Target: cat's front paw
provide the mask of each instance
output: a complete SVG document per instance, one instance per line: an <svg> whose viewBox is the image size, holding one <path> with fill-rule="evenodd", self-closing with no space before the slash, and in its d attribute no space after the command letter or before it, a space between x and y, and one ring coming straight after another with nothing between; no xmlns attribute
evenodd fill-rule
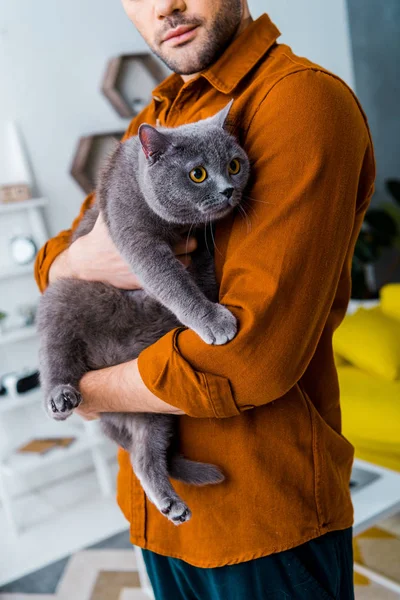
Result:
<svg viewBox="0 0 400 600"><path fill-rule="evenodd" d="M219 304L214 304L211 311L202 319L201 326L194 329L206 343L212 345L221 345L225 344L234 338L237 332L237 319L227 308Z"/></svg>
<svg viewBox="0 0 400 600"><path fill-rule="evenodd" d="M64 384L54 387L53 389L46 399L45 407L50 417L56 420L65 420L71 415L74 409L78 407L82 400L81 394L72 386L68 384Z"/></svg>

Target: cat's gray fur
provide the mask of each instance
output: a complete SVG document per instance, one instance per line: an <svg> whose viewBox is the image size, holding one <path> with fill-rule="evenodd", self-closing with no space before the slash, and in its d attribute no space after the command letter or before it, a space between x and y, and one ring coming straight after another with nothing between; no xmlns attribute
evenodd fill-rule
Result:
<svg viewBox="0 0 400 600"><path fill-rule="evenodd" d="M143 290L124 291L105 283L66 278L60 279L49 286L41 298L37 318L40 341L40 376L47 414L58 420L65 420L80 403L79 380L88 371L123 363L136 358L140 352L173 328L182 324L194 330L208 344L224 344L235 336L237 328L236 319L228 309L219 304L212 256L199 237L199 247L193 254L191 267L186 270L173 254L172 247L190 227L199 228L228 214L240 201L250 172L246 154L233 137L223 129L231 103L214 117L173 129L141 125L139 134L119 144L101 175L94 206L86 212L71 241L90 232L101 209L112 240L143 285ZM169 477L197 485L217 483L224 479L218 467L188 460L179 455L174 447L174 433L178 416L144 413L102 413L100 420L104 433L130 452L133 468L150 500L176 525L187 521L192 513L171 485ZM207 168L208 178L202 183L193 183L188 173L199 165ZM237 175L229 175L228 165L233 158L239 158L241 169Z"/></svg>

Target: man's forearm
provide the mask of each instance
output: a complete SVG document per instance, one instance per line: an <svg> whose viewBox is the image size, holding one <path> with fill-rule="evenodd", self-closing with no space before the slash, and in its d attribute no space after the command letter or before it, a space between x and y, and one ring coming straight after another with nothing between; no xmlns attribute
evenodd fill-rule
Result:
<svg viewBox="0 0 400 600"><path fill-rule="evenodd" d="M87 373L81 379L79 386L83 401L76 411L82 416L104 412L150 412L180 415L186 414L161 400L156 396L144 385L137 366L137 359L125 363Z"/></svg>

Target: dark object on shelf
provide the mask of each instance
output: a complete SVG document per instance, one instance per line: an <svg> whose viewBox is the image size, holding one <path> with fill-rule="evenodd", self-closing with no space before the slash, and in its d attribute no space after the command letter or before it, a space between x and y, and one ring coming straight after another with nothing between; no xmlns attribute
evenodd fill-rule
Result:
<svg viewBox="0 0 400 600"><path fill-rule="evenodd" d="M4 387L2 383L0 383L0 397L3 396L7 395L7 391L5 387Z"/></svg>
<svg viewBox="0 0 400 600"><path fill-rule="evenodd" d="M37 302L33 303L28 303L22 304L18 306L18 312L24 320L24 326L32 326L35 322L38 305Z"/></svg>
<svg viewBox="0 0 400 600"><path fill-rule="evenodd" d="M392 275L400 263L400 180L387 180L385 184L394 201L393 203L381 203L380 208L372 208L367 211L355 248L352 264L352 290L351 297L358 300L379 298L379 289L372 289L368 283L367 268L381 257L383 248L389 248L397 250L395 258L381 286L391 282Z"/></svg>
<svg viewBox="0 0 400 600"><path fill-rule="evenodd" d="M124 135L125 131L119 131L117 132L112 132L89 135L80 138L70 172L73 177L87 195L95 189L99 172L105 160L109 155Z"/></svg>
<svg viewBox="0 0 400 600"><path fill-rule="evenodd" d="M3 332L4 323L6 320L8 315L7 313L0 310L0 334L4 333Z"/></svg>
<svg viewBox="0 0 400 600"><path fill-rule="evenodd" d="M27 370L19 373L14 372L3 375L0 382L1 387L5 389L7 393L12 396L15 394L22 394L38 387L40 387L39 371L37 370L29 371Z"/></svg>
<svg viewBox="0 0 400 600"><path fill-rule="evenodd" d="M39 375L39 371L36 371L30 374L19 378L16 385L16 389L17 393L21 394L25 392L29 391L35 388L40 387Z"/></svg>
<svg viewBox="0 0 400 600"><path fill-rule="evenodd" d="M141 53L137 54L122 55L111 59L108 63L102 86L102 92L108 99L119 115L124 118L131 118L137 115L151 100L151 91L165 78L166 73L162 67L154 57L148 53Z"/></svg>

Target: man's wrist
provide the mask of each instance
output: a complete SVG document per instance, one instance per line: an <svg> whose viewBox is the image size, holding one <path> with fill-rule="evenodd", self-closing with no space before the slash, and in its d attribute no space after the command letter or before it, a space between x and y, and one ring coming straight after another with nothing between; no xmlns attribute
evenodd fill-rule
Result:
<svg viewBox="0 0 400 600"><path fill-rule="evenodd" d="M72 265L69 250L69 248L67 248L56 257L50 267L48 276L49 284L53 283L55 281L61 277L78 277L78 274Z"/></svg>

